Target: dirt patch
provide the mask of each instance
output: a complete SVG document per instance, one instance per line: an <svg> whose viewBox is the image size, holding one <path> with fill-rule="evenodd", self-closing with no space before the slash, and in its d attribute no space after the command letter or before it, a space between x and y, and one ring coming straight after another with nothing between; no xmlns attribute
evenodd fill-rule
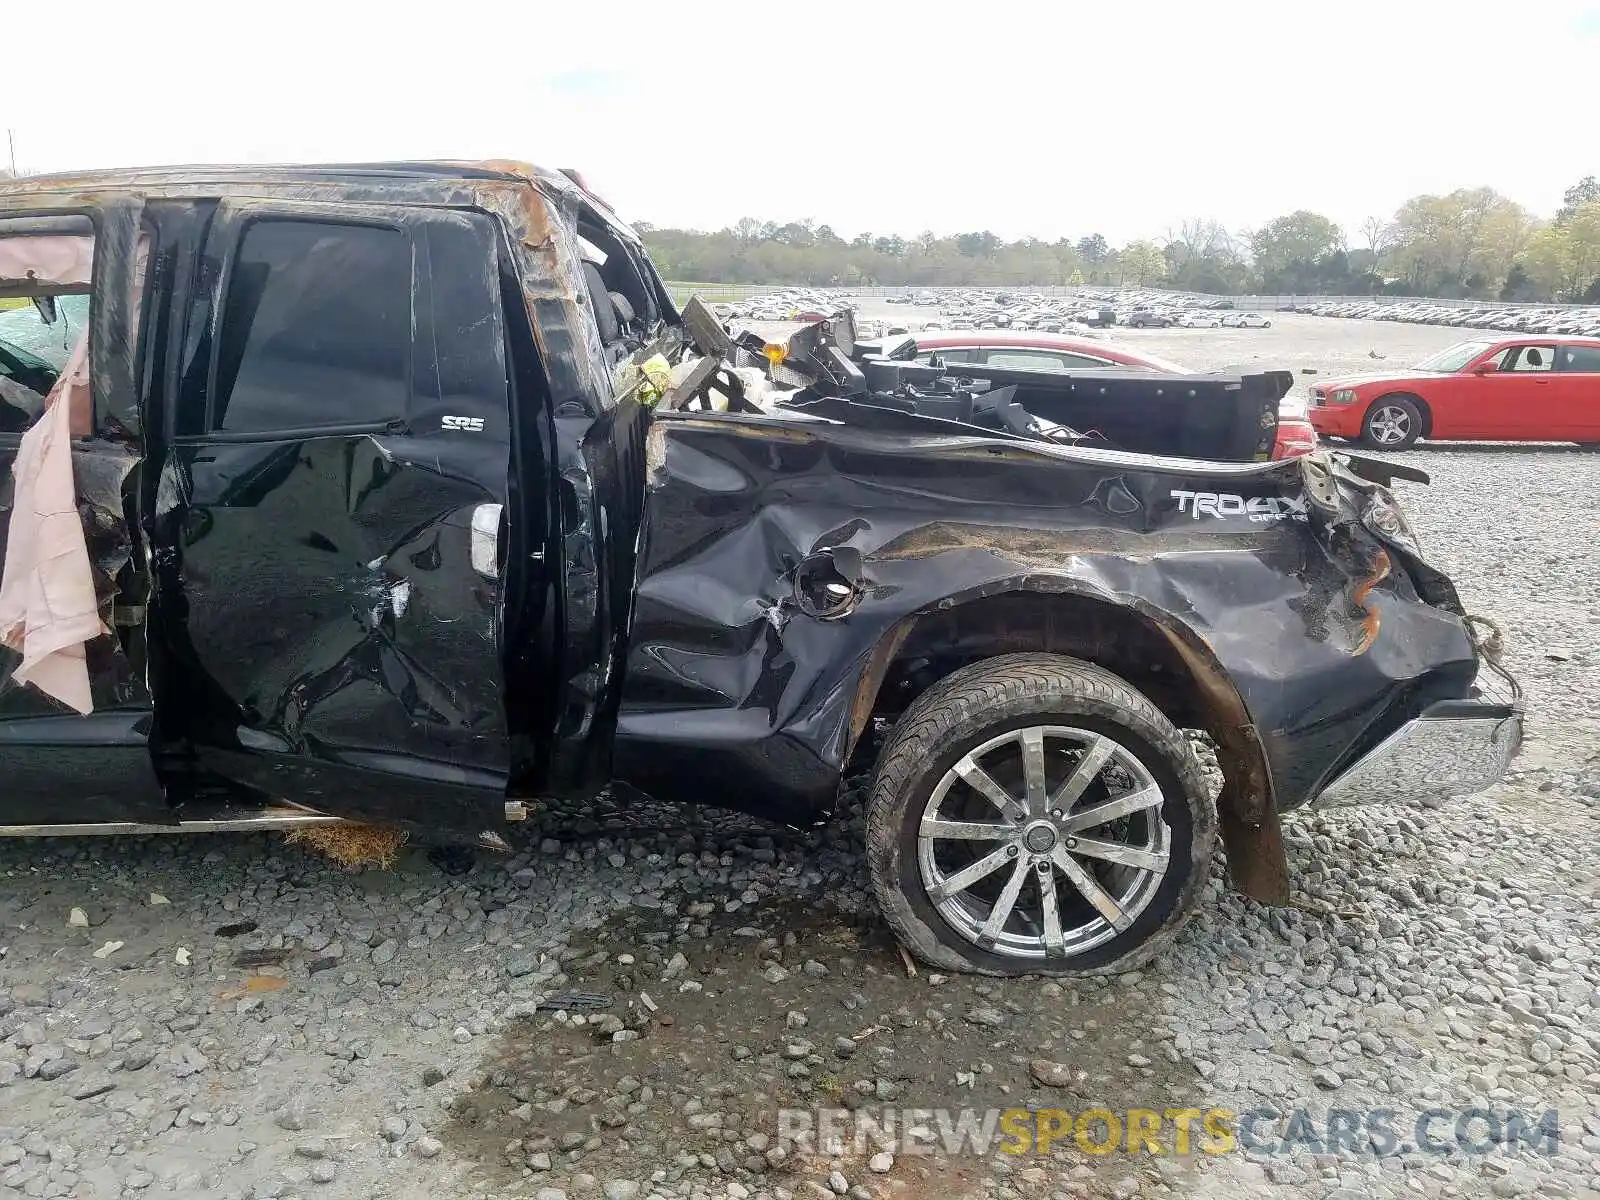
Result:
<svg viewBox="0 0 1600 1200"><path fill-rule="evenodd" d="M444 1141L480 1168L483 1184L501 1190L586 1170L604 1178L646 1162L666 1166L670 1180L706 1171L751 1182L821 1180L836 1166L874 1196L936 1186L939 1196L959 1196L989 1173L1011 1175L1014 1187L1047 1190L1072 1171L1135 1173L1135 1160L1085 1155L1066 1137L1047 1158L988 1150L901 1156L887 1173L866 1171L874 1146L854 1141L832 1157L783 1135L806 1118L780 1115L836 1108L903 1123L910 1109L995 1110L1183 1107L1196 1096L1194 1069L1173 1062L1156 1014L1159 992L1136 976L1064 985L1040 979L999 981L909 971L882 924L795 901L728 913L704 900L677 913L630 908L563 954L569 1011L537 1013L506 1030L482 1068L477 1087L457 1099ZM574 992L609 1001L609 1006L584 1013Z"/></svg>

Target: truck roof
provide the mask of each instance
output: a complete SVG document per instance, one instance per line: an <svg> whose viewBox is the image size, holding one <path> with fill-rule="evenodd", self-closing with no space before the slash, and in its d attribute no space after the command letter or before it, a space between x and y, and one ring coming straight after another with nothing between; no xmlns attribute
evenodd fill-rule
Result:
<svg viewBox="0 0 1600 1200"><path fill-rule="evenodd" d="M442 202L451 185L493 183L517 185L533 184L546 192L580 199L618 231L637 243L638 235L602 200L578 184L568 173L510 159L477 161L438 160L308 164L202 164L100 169L39 175L0 181L0 204L9 198L31 195L104 191L137 190L146 195L177 194L194 195L197 187L217 186L231 191L259 187L290 189L318 186L348 187L352 193L391 183L416 189L418 202Z"/></svg>
<svg viewBox="0 0 1600 1200"><path fill-rule="evenodd" d="M563 175L531 164L495 161L476 162L439 160L352 163L262 164L178 164L147 167L120 167L33 175L10 181L5 190L58 190L63 187L77 188L89 183L118 187L162 177L187 181L210 179L232 182L292 182L347 177L369 179L376 177L406 178L427 177L440 178L509 179L535 177L545 180L571 182Z"/></svg>
<svg viewBox="0 0 1600 1200"><path fill-rule="evenodd" d="M145 203L172 200L269 201L473 210L488 213L503 223L513 251L510 261L528 305L554 300L581 305L591 300L590 278L585 274L582 245L585 225L643 253L642 240L603 202L566 173L511 160L329 164L214 164L112 169L38 176L0 182L0 216L74 220L97 208L110 218L122 246L131 251L138 208ZM603 368L598 328L579 320L573 342L545 348L547 371L572 370L595 396L610 396L613 384ZM670 311L670 300L662 290L659 301Z"/></svg>

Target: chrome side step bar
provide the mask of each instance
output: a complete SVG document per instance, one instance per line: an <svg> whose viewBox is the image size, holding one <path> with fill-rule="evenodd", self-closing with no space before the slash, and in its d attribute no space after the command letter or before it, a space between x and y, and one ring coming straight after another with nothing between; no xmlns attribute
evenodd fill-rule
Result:
<svg viewBox="0 0 1600 1200"><path fill-rule="evenodd" d="M64 824L0 825L0 837L91 836L108 836L221 832L248 832L345 823L343 818L296 808L270 808L254 814L182 821L173 823L107 822Z"/></svg>
<svg viewBox="0 0 1600 1200"><path fill-rule="evenodd" d="M284 830L311 826L349 824L348 819L291 806L279 806L245 814L165 823L125 822L102 822L59 824L0 824L0 837L52 837L249 832ZM496 831L484 831L477 836L477 844L486 849L508 853L512 848ZM506 821L525 821L530 813L524 801L507 801Z"/></svg>

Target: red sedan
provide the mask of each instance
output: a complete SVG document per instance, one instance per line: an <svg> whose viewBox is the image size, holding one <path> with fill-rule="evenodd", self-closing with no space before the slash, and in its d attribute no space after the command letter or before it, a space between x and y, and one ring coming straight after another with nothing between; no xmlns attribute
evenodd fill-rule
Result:
<svg viewBox="0 0 1600 1200"><path fill-rule="evenodd" d="M997 330L923 331L913 334L918 348L918 358L925 360L937 353L944 363L980 363L996 367L1024 370L1093 370L1121 367L1170 374L1193 374L1188 368L1142 352L1097 341L1044 332ZM1273 459L1284 459L1308 453L1317 447L1317 438L1310 422L1288 401L1281 407Z"/></svg>
<svg viewBox="0 0 1600 1200"><path fill-rule="evenodd" d="M1098 341L1045 332L990 329L984 330L924 331L912 334L918 348L918 359L928 359L936 351L944 362L982 363L1002 368L1028 370L1100 369L1121 366L1173 374L1189 374L1187 368L1157 357Z"/></svg>
<svg viewBox="0 0 1600 1200"><path fill-rule="evenodd" d="M1320 434L1355 439L1380 450L1402 450L1423 438L1453 440L1560 441L1600 444L1600 338L1529 334L1507 339L1466 341L1446 349L1405 371L1327 379L1311 389L1310 421Z"/></svg>

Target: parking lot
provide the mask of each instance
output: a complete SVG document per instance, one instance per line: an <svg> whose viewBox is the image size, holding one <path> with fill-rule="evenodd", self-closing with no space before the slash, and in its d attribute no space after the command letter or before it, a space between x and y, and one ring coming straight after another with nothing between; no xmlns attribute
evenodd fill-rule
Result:
<svg viewBox="0 0 1600 1200"><path fill-rule="evenodd" d="M1286 367L1296 371L1298 394L1303 395L1305 386L1323 376L1401 368L1472 335L1469 331L1446 327L1360 320L1338 320L1293 313L1271 313L1272 327L1263 329L1172 329L1108 330L1108 340L1126 341L1202 371L1231 365Z"/></svg>
<svg viewBox="0 0 1600 1200"><path fill-rule="evenodd" d="M1108 1196L1456 1197L1600 1195L1600 561L1600 454L1563 447L1425 445L1405 457L1434 481L1396 487L1428 555L1456 580L1469 611L1494 619L1529 702L1529 738L1507 783L1444 808L1383 806L1288 819L1295 905L1272 911L1224 892L1219 865L1199 921L1147 972L1071 985L912 974L872 915L857 809L832 829L798 835L715 812L617 804L547 811L517 831L509 859L407 850L392 870L349 874L270 836L0 842L0 1196L257 1196L718 1198ZM867 1103L921 1109L1266 1110L1253 1145L1215 1153L1088 1151L1066 1136L1048 1154L829 1154L783 1143L778 1112ZM1115 329L1107 337L1201 370L1233 366L1289 367L1300 381L1411 362L1467 336L1460 329L1273 313L1271 329ZM1501 1146L1462 1112L1558 1113L1555 1144ZM862 316L921 323L937 314L865 302ZM1360 1136L1330 1137L1330 1109L1359 1115ZM1437 1142L1418 1145L1419 1116L1433 1111ZM1372 1132L1376 1110L1394 1113L1392 1140Z"/></svg>
<svg viewBox="0 0 1600 1200"><path fill-rule="evenodd" d="M1139 349L1202 372L1229 366L1291 368L1297 375L1295 394L1304 397L1306 385L1323 376L1400 368L1480 332L1449 327L1366 320L1343 320L1286 312L1269 312L1270 328L1189 329L1176 327L1135 329L1123 327L1095 331L1094 338ZM891 321L914 331L926 323L939 321L938 309L886 303L877 297L858 300L860 319Z"/></svg>

